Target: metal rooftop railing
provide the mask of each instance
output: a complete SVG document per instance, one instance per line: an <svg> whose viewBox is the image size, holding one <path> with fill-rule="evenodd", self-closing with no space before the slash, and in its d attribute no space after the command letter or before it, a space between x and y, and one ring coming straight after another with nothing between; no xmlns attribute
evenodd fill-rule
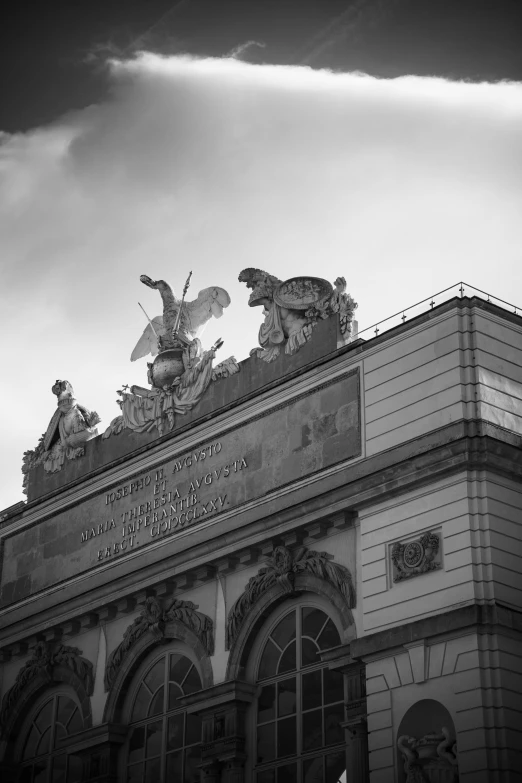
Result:
<svg viewBox="0 0 522 783"><path fill-rule="evenodd" d="M440 304L456 296L472 296L476 293L488 298L487 301L497 304L505 309L511 308L514 314L522 315L522 307L509 303L502 299L461 281L396 313L362 330L358 331L357 338L366 339L372 339L384 330L380 328L382 324L388 324L386 328L387 329L400 324L426 311L422 306L428 303L431 309ZM393 323L394 319L397 319L397 323Z"/></svg>

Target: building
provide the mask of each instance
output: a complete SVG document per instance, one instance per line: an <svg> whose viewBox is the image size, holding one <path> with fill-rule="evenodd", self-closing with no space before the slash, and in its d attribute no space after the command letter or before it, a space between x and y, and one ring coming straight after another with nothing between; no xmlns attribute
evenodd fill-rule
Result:
<svg viewBox="0 0 522 783"><path fill-rule="evenodd" d="M201 781L216 783L467 781L471 783L521 781L522 711L522 317L479 297L456 297L366 341L359 339L338 348L339 317L325 318L298 352L267 362L254 356L241 363L239 372L213 380L199 402L184 416L177 416L170 432L114 430L84 443L85 454L46 474L42 463L28 471L28 502L8 509L2 517L0 629L2 706L1 780L29 783L56 781Z"/></svg>

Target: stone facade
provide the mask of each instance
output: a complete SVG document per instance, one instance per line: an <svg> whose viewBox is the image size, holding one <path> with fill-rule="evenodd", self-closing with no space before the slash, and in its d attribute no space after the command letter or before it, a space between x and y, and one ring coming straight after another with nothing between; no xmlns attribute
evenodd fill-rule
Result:
<svg viewBox="0 0 522 783"><path fill-rule="evenodd" d="M316 324L312 338L295 353L267 362L255 356L240 364L240 372L213 382L208 393L168 434L124 431L115 437L87 440L83 459L66 462L59 473L46 473L40 465L28 475L28 502L8 509L0 518L1 780L33 780L37 763L67 764L70 781L202 780L211 783L277 783L281 780L389 783L419 780L518 781L522 767L522 587L521 576L522 318L481 300L462 297L446 303L369 341L358 340L339 348L335 317ZM53 746L27 749L43 710L54 704ZM277 713L267 700L269 693L286 693L293 682L294 707L281 697ZM281 640L293 622L302 647L292 665L293 637ZM322 700L311 706L311 682L322 682ZM163 736L161 750L138 739ZM76 723L57 720L68 708ZM167 678L152 688L153 671ZM271 758L267 736L279 742Z"/></svg>

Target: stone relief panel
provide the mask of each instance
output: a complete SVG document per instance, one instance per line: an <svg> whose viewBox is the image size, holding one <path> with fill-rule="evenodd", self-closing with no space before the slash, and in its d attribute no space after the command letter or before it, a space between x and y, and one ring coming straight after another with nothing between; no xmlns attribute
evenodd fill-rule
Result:
<svg viewBox="0 0 522 783"><path fill-rule="evenodd" d="M442 539L441 529L436 531L427 531L418 537L396 542L389 545L389 556L391 584L396 584L408 579L442 568L442 553L441 549Z"/></svg>

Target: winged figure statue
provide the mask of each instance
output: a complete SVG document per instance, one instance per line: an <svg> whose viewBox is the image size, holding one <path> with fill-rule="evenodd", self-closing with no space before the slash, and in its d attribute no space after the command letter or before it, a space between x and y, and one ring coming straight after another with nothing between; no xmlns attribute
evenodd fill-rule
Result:
<svg viewBox="0 0 522 783"><path fill-rule="evenodd" d="M163 347L167 348L181 305L181 300L176 297L171 287L163 280L155 281L143 274L140 278L142 283L153 289L158 290L163 300L163 315L157 316L148 324L133 350L131 356L131 362L151 354L155 357L163 342ZM179 332L187 341L191 341L199 337L209 319L213 316L220 319L224 309L230 305L230 297L227 291L220 287L209 287L200 291L196 299L190 302L184 300L179 325Z"/></svg>

